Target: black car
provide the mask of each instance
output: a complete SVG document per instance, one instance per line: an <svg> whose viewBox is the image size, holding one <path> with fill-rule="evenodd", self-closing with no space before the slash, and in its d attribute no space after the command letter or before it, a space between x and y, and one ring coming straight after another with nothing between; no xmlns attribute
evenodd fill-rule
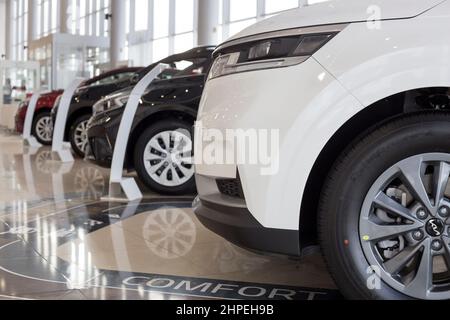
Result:
<svg viewBox="0 0 450 320"><path fill-rule="evenodd" d="M135 169L143 182L154 191L164 194L186 194L195 191L194 168L191 161L193 152L192 128L197 115L198 108L204 86L205 76L212 63L212 53L215 47L199 47L180 54L173 55L159 62L170 66L161 75L150 84L141 99L133 124L126 155L126 169ZM97 163L103 166L110 166L116 139L124 108L133 88L130 87L107 97L97 103L94 107L94 114L88 126L88 135L90 146L90 152ZM146 68L146 73L156 67L157 63Z"/></svg>
<svg viewBox="0 0 450 320"><path fill-rule="evenodd" d="M66 141L70 142L73 149L79 156L84 157L88 143L86 137L87 122L92 115L92 107L98 100L120 89L128 87L134 83L137 83L140 71L144 69L141 67L128 67L113 70L100 75L84 82L79 87L72 98L71 104L69 108L64 136ZM58 107L57 105L52 112L53 121L55 121Z"/></svg>

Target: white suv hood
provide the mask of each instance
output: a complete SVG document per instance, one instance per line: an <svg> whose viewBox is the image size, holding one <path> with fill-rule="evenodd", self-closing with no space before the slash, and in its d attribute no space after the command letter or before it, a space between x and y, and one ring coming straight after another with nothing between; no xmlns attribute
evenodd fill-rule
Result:
<svg viewBox="0 0 450 320"><path fill-rule="evenodd" d="M327 2L304 7L290 11L262 21L251 26L230 39L231 40L267 32L294 28L323 25L374 20L372 6L376 6L380 8L381 20L413 18L448 0L335 0Z"/></svg>

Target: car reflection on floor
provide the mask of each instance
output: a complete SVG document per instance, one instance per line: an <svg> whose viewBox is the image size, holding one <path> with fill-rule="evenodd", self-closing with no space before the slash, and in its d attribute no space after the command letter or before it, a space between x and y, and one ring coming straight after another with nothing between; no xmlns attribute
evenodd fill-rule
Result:
<svg viewBox="0 0 450 320"><path fill-rule="evenodd" d="M0 261L0 298L65 299L178 299L219 298L242 299L326 299L339 297L320 257L314 256L299 261L278 257L263 256L238 248L205 229L197 220L190 207L194 195L179 197L162 197L145 191L146 197L141 202L127 203L112 203L101 201L101 197L107 192L109 172L92 164L79 160L72 164L64 165L52 161L50 149L27 150L16 146L22 142L17 138L0 136Z"/></svg>

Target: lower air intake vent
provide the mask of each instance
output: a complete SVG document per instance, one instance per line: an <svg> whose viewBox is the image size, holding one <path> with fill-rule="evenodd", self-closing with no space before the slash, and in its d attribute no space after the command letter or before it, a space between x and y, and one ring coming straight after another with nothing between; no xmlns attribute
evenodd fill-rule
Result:
<svg viewBox="0 0 450 320"><path fill-rule="evenodd" d="M246 199L245 198L240 179L218 179L217 181L217 185L220 192L224 195L235 198L244 199Z"/></svg>

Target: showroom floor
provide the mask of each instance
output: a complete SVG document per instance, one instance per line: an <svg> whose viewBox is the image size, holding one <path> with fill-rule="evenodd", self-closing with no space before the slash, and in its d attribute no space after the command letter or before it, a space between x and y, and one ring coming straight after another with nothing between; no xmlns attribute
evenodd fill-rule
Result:
<svg viewBox="0 0 450 320"><path fill-rule="evenodd" d="M2 132L0 136L0 299L203 299L207 298L248 299L333 299L339 296L321 258L314 256L298 261L285 258L262 256L236 247L207 230L198 222L190 208L193 196L171 198L158 196L147 191L144 200L139 203L111 203L100 200L108 187L108 171L81 160L69 165L52 162L49 148L32 149L24 147L20 137Z"/></svg>

